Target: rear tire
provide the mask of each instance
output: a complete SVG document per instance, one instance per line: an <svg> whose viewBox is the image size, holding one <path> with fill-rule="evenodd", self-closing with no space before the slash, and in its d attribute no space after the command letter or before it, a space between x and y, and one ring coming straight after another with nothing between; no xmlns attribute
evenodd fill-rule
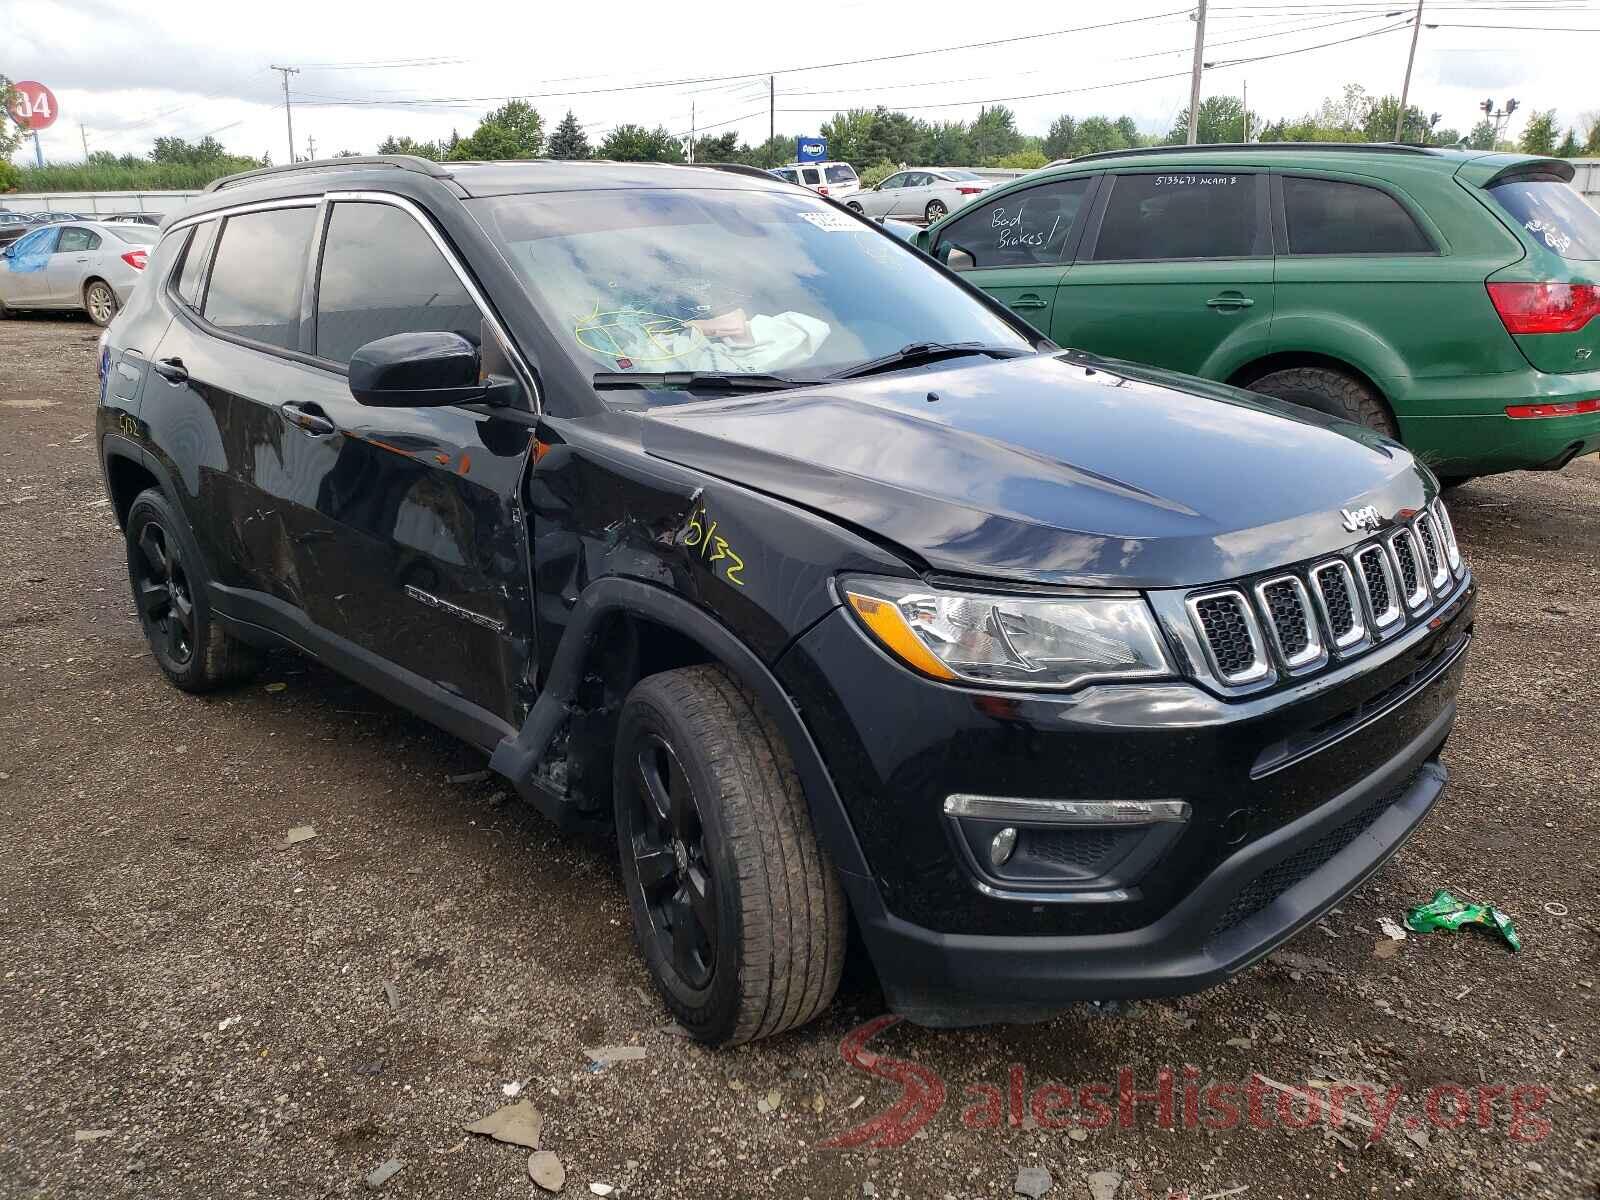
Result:
<svg viewBox="0 0 1600 1200"><path fill-rule="evenodd" d="M784 740L752 695L719 666L696 666L649 676L632 689L621 710L615 751L614 802L621 863L637 943L658 988L679 1023L701 1042L724 1047L762 1038L805 1024L826 1009L837 990L847 945L846 904L832 864L816 838L802 789Z"/></svg>
<svg viewBox="0 0 1600 1200"><path fill-rule="evenodd" d="M860 215L864 215L864 208L860 203L852 201L848 201L845 206L855 213Z"/></svg>
<svg viewBox="0 0 1600 1200"><path fill-rule="evenodd" d="M125 526L128 567L135 608L153 657L170 682L183 691L200 694L248 678L262 665L259 651L225 633L210 612L203 574L183 519L160 491L153 488L139 494L130 507Z"/></svg>
<svg viewBox="0 0 1600 1200"><path fill-rule="evenodd" d="M1399 431L1385 401L1369 387L1353 377L1332 369L1319 367L1301 367L1272 372L1248 384L1250 390L1299 404L1366 427L1399 441Z"/></svg>
<svg viewBox="0 0 1600 1200"><path fill-rule="evenodd" d="M114 291L103 280L92 280L85 286L83 296L85 310L93 323L101 327L106 327L115 319L119 306Z"/></svg>
<svg viewBox="0 0 1600 1200"><path fill-rule="evenodd" d="M930 225L946 216L948 212L947 206L942 201L935 199L928 202L925 209L926 222Z"/></svg>

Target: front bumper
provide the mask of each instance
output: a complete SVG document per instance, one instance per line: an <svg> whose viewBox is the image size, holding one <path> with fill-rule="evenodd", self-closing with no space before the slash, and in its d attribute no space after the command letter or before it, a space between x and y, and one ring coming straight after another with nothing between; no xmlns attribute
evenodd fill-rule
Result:
<svg viewBox="0 0 1600 1200"><path fill-rule="evenodd" d="M864 853L864 873L843 872L853 911L892 1008L921 1023L946 1025L1043 1016L1071 1001L1168 995L1207 988L1269 952L1333 905L1394 854L1440 796L1446 775L1438 757L1456 716L1455 700L1471 639L1473 587L1469 576L1428 623L1336 671L1283 691L1236 701L1217 700L1186 684L1094 688L1066 697L992 695L928 683L871 653L843 612L820 622L779 664L780 675L807 719ZM987 886L938 806L955 791L1079 799L1185 798L1193 805L1192 823L1146 874L1118 896L999 892ZM1285 745L1308 751L1290 760L1273 757Z"/></svg>

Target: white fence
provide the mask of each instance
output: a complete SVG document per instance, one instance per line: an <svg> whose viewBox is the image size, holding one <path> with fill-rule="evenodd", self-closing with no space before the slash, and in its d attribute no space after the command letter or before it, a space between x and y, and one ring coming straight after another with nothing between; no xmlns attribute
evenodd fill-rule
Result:
<svg viewBox="0 0 1600 1200"><path fill-rule="evenodd" d="M167 215L181 208L192 198L201 194L197 191L0 193L0 206L14 212L70 212L86 216L138 211Z"/></svg>

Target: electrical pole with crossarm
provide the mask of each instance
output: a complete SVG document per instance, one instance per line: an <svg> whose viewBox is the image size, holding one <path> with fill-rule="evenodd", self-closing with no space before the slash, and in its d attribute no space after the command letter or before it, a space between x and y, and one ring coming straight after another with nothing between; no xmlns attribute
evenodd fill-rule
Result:
<svg viewBox="0 0 1600 1200"><path fill-rule="evenodd" d="M287 126L289 155L287 164L292 165L296 160L292 121L292 106L290 94L290 75L300 73L300 69L294 67L273 65L269 69L282 73Z"/></svg>
<svg viewBox="0 0 1600 1200"><path fill-rule="evenodd" d="M1413 25L1413 32L1395 126L1394 141L1398 143L1403 140L1403 127L1408 99L1409 89L1421 25L1424 0L1418 0L1416 13Z"/></svg>
<svg viewBox="0 0 1600 1200"><path fill-rule="evenodd" d="M1195 16L1196 28L1193 59L1187 134L1187 144L1192 145L1197 144L1198 136L1199 110L1202 80L1207 0L1199 0Z"/></svg>

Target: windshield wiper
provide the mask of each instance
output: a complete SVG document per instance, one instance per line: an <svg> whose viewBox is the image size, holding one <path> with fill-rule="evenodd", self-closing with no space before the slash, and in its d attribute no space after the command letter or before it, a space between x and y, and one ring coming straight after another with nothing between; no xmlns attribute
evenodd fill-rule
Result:
<svg viewBox="0 0 1600 1200"><path fill-rule="evenodd" d="M1025 356L1034 352L1023 348L988 346L978 341L953 343L927 342L911 343L894 352L856 365L834 373L833 378L853 378L891 370L929 364L950 358L978 355L1000 358Z"/></svg>
<svg viewBox="0 0 1600 1200"><path fill-rule="evenodd" d="M758 373L727 373L696 371L670 372L613 372L603 371L593 374L592 383L598 389L635 388L666 388L744 390L755 391L782 390L811 385L812 381Z"/></svg>

